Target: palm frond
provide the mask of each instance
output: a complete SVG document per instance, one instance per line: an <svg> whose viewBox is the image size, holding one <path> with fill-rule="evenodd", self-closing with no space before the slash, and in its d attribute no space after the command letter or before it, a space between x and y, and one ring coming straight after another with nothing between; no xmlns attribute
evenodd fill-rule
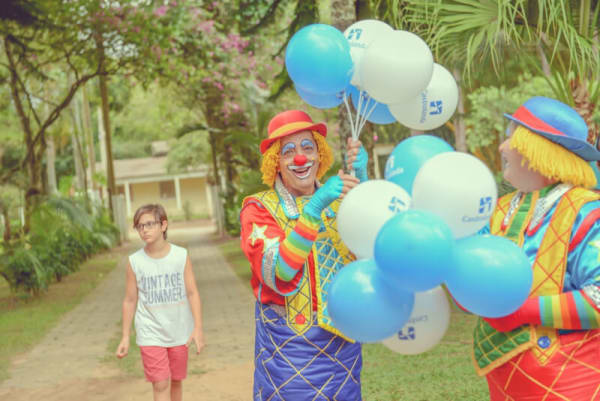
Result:
<svg viewBox="0 0 600 401"><path fill-rule="evenodd" d="M49 197L46 204L60 214L64 215L70 222L84 228L89 231L91 231L93 226L93 220L83 207L71 199L58 197Z"/></svg>

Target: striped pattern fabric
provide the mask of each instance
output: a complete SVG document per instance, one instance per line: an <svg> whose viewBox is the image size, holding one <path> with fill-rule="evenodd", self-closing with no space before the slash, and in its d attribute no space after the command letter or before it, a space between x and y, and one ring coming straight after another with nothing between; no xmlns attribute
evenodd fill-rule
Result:
<svg viewBox="0 0 600 401"><path fill-rule="evenodd" d="M600 327L600 314L594 306L592 301L583 290L579 290L555 295L539 296L539 303L541 322L541 326L565 329L592 329Z"/></svg>
<svg viewBox="0 0 600 401"><path fill-rule="evenodd" d="M300 216L294 229L279 246L279 257L276 264L276 275L280 280L287 281L292 280L305 263L314 242L317 236L322 219L317 219L305 213Z"/></svg>

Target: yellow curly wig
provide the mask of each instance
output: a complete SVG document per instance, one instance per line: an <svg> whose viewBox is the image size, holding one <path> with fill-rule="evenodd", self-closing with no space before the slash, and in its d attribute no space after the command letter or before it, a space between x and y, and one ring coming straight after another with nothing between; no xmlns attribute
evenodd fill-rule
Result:
<svg viewBox="0 0 600 401"><path fill-rule="evenodd" d="M569 151L565 148L531 131L524 126L518 125L511 137L509 142L510 148L515 149L523 155L523 163L528 162L529 168L549 178L557 181L587 188L591 188L595 187L597 183L595 175L590 164L575 154Z"/></svg>
<svg viewBox="0 0 600 401"><path fill-rule="evenodd" d="M266 150L262 157L261 170L263 183L273 188L278 171L278 167L280 158L279 154L282 140L278 139ZM312 131L317 146L319 157L319 167L317 173L317 178L320 179L330 168L334 161L333 152L322 135L315 131Z"/></svg>

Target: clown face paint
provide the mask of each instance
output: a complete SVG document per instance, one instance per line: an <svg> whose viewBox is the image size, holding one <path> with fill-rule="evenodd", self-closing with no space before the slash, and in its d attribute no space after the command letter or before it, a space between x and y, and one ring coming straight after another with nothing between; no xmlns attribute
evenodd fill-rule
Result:
<svg viewBox="0 0 600 401"><path fill-rule="evenodd" d="M313 137L313 134L309 131L301 131L301 132L287 136L281 139L280 158L278 168L284 185L292 195L296 196L309 195L315 192L316 175L319 167L319 156L316 142Z"/></svg>

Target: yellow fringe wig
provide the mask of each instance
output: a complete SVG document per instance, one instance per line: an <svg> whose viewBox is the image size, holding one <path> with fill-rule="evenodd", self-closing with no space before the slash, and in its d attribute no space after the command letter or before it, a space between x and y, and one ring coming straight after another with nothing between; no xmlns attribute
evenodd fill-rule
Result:
<svg viewBox="0 0 600 401"><path fill-rule="evenodd" d="M567 183L586 188L592 188L596 186L597 181L592 168L589 163L560 145L556 144L542 136L535 133L523 126L518 124L510 139L509 146L523 155L523 163L527 161L530 169L539 173L548 178L556 180L563 183Z"/></svg>
<svg viewBox="0 0 600 401"><path fill-rule="evenodd" d="M277 140L266 150L262 157L261 170L263 183L273 188L278 171L280 156L279 154L281 145L281 141ZM319 156L319 167L317 173L317 179L320 179L329 169L333 163L334 159L332 150L327 143L324 137L316 131L311 131L316 142Z"/></svg>

